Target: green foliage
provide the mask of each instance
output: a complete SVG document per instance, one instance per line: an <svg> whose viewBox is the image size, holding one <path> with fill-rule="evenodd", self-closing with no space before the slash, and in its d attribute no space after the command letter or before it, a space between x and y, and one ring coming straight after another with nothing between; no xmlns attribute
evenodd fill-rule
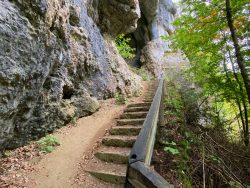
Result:
<svg viewBox="0 0 250 188"><path fill-rule="evenodd" d="M143 81L148 81L150 79L148 71L143 67L140 68L130 67L131 70L142 78Z"/></svg>
<svg viewBox="0 0 250 188"><path fill-rule="evenodd" d="M176 155L180 153L178 149L171 147L166 147L165 146L164 151L171 153L172 155Z"/></svg>
<svg viewBox="0 0 250 188"><path fill-rule="evenodd" d="M168 82L169 87L168 88L168 97L164 99L164 103L166 108L170 110L167 112L170 116L170 114L177 116L175 117L183 118L183 112L182 114L183 108L183 103L181 99L181 97L175 84L171 82Z"/></svg>
<svg viewBox="0 0 250 188"><path fill-rule="evenodd" d="M52 135L48 135L42 138L38 141L37 142L38 146L39 144L39 148L42 152L47 153L51 153L54 149L54 147L60 145L60 143L56 137Z"/></svg>
<svg viewBox="0 0 250 188"><path fill-rule="evenodd" d="M130 38L126 38L124 34L122 34L118 36L115 41L116 45L117 48L119 52L123 58L133 58L135 55L133 53L135 50L135 48L130 47L129 43L131 40Z"/></svg>
<svg viewBox="0 0 250 188"><path fill-rule="evenodd" d="M208 155L207 158L212 161L217 163L220 164L222 160L221 158L215 155Z"/></svg>
<svg viewBox="0 0 250 188"><path fill-rule="evenodd" d="M12 155L12 151L10 150L5 150L3 153L3 157L10 157Z"/></svg>
<svg viewBox="0 0 250 188"><path fill-rule="evenodd" d="M172 113L173 111L176 112L178 115L178 111L179 112L183 109L183 105L182 101L175 99L165 99L165 100L164 102L167 107L173 109Z"/></svg>
<svg viewBox="0 0 250 188"><path fill-rule="evenodd" d="M236 188L242 188L242 184L236 181L231 180L231 181L228 182L231 187ZM249 188L248 185L247 188Z"/></svg>
<svg viewBox="0 0 250 188"><path fill-rule="evenodd" d="M231 37L228 31L227 20L222 18L225 17L225 12L222 7L225 7L225 1L212 0L208 5L205 1L193 0L195 1L187 1L183 2L184 6L184 13L180 18L176 20L175 24L178 29L173 39L175 46L183 51L191 62L191 68L190 70L193 76L195 82L202 86L203 90L209 95L213 95L215 92L220 93L223 98L230 100L235 99L235 92L241 93L235 79L232 78L233 76L232 70L228 68L229 75L232 79L232 83L229 83L226 77L225 70L223 64L226 57L224 56L229 56L228 51L233 51L232 47L227 44L231 42ZM241 26L244 26L244 14L242 18L238 17ZM228 61L226 66L231 67L230 62ZM236 1L232 1L233 4L236 4Z"/></svg>
<svg viewBox="0 0 250 188"><path fill-rule="evenodd" d="M126 104L128 100L127 101L127 97L123 94L120 94L116 93L115 96L115 100L116 104L121 105Z"/></svg>
<svg viewBox="0 0 250 188"><path fill-rule="evenodd" d="M167 36L162 35L161 37L160 35L161 40L166 41L170 40L169 39L169 37Z"/></svg>
<svg viewBox="0 0 250 188"><path fill-rule="evenodd" d="M191 147L190 146L190 142L193 141L192 134L184 129L182 121L183 123L184 115L183 117L184 105L182 99L182 97L179 91L180 87L169 78L168 77L167 88L167 93L166 97L164 101L165 105L165 111L166 117L168 120L168 124L172 125L174 127L180 127L180 129L178 129L178 133L174 134L178 135L171 139L176 139L175 137L179 137L183 139L181 139L169 141L166 140L162 142L164 146L163 150L169 153L174 156L176 161L178 161L176 169L180 178L183 182L185 186L186 187L191 188L191 180L190 176L188 163L190 158L189 155ZM183 135L179 135L180 133Z"/></svg>
<svg viewBox="0 0 250 188"><path fill-rule="evenodd" d="M176 26L177 30L173 37L162 37L163 40L171 40L175 48L182 50L190 62L190 68L187 73L189 77L189 79L202 89L202 95L212 101L214 110L212 110L221 114L213 114L217 117L221 116L223 112L227 113L226 110L218 110L218 105L222 104L221 109L223 109L223 104L229 104L235 108L234 114L239 114L241 109L245 108L241 124L247 123L246 117L248 116L249 110L249 104L246 100L247 96L240 70L236 62L232 40L226 17L225 5L225 1L213 0L209 1L202 1L198 0L186 1L182 0L183 12L182 16L175 21L174 25ZM232 9L234 17L234 25L238 38L248 40L249 42L249 30L250 20L245 10L249 9L250 5L249 1L245 0L241 1L235 0L231 0ZM246 60L250 58L250 54L248 48L242 48L242 54L244 54L244 59ZM240 45L243 47L245 44L240 39ZM230 116L224 113L224 116L228 117ZM218 120L218 125L221 123Z"/></svg>
<svg viewBox="0 0 250 188"><path fill-rule="evenodd" d="M179 150L180 152L178 160L179 160L178 167L177 169L179 174L183 181L185 185L185 187L189 187L190 188L192 187L191 180L190 171L188 163L190 159L190 151L191 149L189 140L184 136L180 143L179 144ZM185 136L185 132L184 130L184 134Z"/></svg>
<svg viewBox="0 0 250 188"><path fill-rule="evenodd" d="M75 126L77 125L77 117L75 116L73 116L70 121L70 125L71 124Z"/></svg>
<svg viewBox="0 0 250 188"><path fill-rule="evenodd" d="M142 77L143 81L148 81L149 79L149 73L144 69L146 68L140 68L138 71L138 75L140 75Z"/></svg>
<svg viewBox="0 0 250 188"><path fill-rule="evenodd" d="M169 145L176 146L177 144L175 142L171 141L172 142L165 141L164 143L165 145Z"/></svg>
<svg viewBox="0 0 250 188"><path fill-rule="evenodd" d="M166 83L167 89L165 101L165 115L167 122L164 135L160 143L164 145L161 148L172 155L166 158L171 158L173 162L168 166L173 166L171 170L173 170L183 183L183 187L202 187L203 182L202 178L197 181L197 178L201 177L203 172L202 165L202 161L204 160L206 179L206 186L211 187L215 186L214 182L215 178L231 187L243 187L240 179L234 178L231 179L233 173L239 176L234 167L230 167L230 171L228 168L228 158L231 165L235 162L230 161L232 156L220 148L219 150L215 143L217 142L226 148L231 148L228 144L230 142L222 143L225 138L224 129L218 126L220 123L225 121L225 116L222 114L230 112L231 117L235 118L235 112L234 107L229 102L225 102L217 96L219 94L215 92L213 97L206 95L204 97L204 93L196 84L195 87L178 74L170 76L167 71L168 78ZM202 116L202 120L210 120L208 123L217 127L211 127L203 126L204 130L201 130L200 122L193 124L186 120L197 115L193 112L198 112L198 121ZM174 149L177 149L179 153L175 155L170 152ZM208 139L206 135L210 135L215 142ZM183 123L179 121L184 118L186 119ZM240 169L240 165L237 163L236 167ZM234 161L238 161L237 156L236 156ZM184 117L179 114L184 113ZM233 172L228 176L226 174ZM216 170L212 170L214 166ZM165 149L166 146L169 147Z"/></svg>
<svg viewBox="0 0 250 188"><path fill-rule="evenodd" d="M164 151L165 151L173 155L176 155L180 153L178 149L176 147L176 143L172 141L172 142L165 141L164 144L167 145L171 145L169 146L164 147Z"/></svg>

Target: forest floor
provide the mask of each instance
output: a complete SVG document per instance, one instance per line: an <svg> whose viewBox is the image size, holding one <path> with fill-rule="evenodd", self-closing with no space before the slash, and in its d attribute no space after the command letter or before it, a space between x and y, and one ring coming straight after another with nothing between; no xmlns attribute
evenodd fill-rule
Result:
<svg viewBox="0 0 250 188"><path fill-rule="evenodd" d="M76 125L68 125L56 131L53 135L59 140L60 144L52 153L42 154L37 149L34 142L27 146L11 151L11 155L0 160L0 187L3 188L25 187L30 188L59 188L79 187L84 182L77 182L82 180L84 173L82 167L93 153L93 151L97 149L101 142L102 138L109 129L116 124L116 120L123 112L126 105L115 105L115 99L108 99L110 100L100 101L101 107L99 111L90 116L81 118L77 121ZM148 83L144 81L142 96L129 98L129 103L142 101L142 97L147 87Z"/></svg>

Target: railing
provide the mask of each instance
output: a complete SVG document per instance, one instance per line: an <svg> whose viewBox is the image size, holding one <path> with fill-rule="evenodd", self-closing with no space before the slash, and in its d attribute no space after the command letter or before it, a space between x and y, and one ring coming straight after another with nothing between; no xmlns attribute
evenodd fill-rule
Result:
<svg viewBox="0 0 250 188"><path fill-rule="evenodd" d="M164 97L164 80L165 79L161 78L155 95L146 118L143 124L143 126L131 151L129 156L129 160L127 170L125 188L163 188L174 187L168 183L164 178L160 176L157 172L150 168L151 161L153 152L157 128L157 124L163 125L164 117L163 101Z"/></svg>

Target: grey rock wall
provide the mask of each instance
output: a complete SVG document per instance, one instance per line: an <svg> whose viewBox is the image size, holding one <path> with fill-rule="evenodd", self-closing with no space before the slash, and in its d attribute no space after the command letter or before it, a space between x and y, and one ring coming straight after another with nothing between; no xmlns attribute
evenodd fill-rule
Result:
<svg viewBox="0 0 250 188"><path fill-rule="evenodd" d="M140 9L138 0L100 0L98 8L99 12L99 24L101 28L104 32L110 33L111 35L116 36L121 33L125 34L133 32L137 27L137 22L140 17Z"/></svg>
<svg viewBox="0 0 250 188"><path fill-rule="evenodd" d="M160 36L169 36L174 32L174 28L171 23L175 20L176 8L172 0L154 0L150 1L144 0L140 0L141 17L138 23L138 27L134 33L133 31L133 35L136 41L137 54L136 59L139 63L147 68L154 76L158 77L162 70L162 63L163 63L162 59L165 52L169 50L169 44L165 41L161 40Z"/></svg>
<svg viewBox="0 0 250 188"><path fill-rule="evenodd" d="M20 146L33 139L36 139L55 129L60 127L71 121L75 117L80 117L88 115L99 109L98 99L105 99L111 97L117 91L131 95L137 92L140 86L140 79L129 71L128 67L124 60L120 57L109 36L104 36L99 30L96 20L100 14L95 12L95 5L99 7L98 2L82 0L59 0L55 1L45 0L15 0L11 1L7 0L0 0L0 7L0 125L0 151L6 148L12 148ZM127 4L132 3L129 11L133 12L128 19L134 20L131 25L116 26L122 28L119 32L124 31L133 31L135 28L135 20L139 18L138 7L133 5L134 1L118 1ZM118 32L108 29L110 34L114 35ZM131 23L124 18L126 23ZM103 5L108 2L103 1ZM110 24L114 21L110 19Z"/></svg>

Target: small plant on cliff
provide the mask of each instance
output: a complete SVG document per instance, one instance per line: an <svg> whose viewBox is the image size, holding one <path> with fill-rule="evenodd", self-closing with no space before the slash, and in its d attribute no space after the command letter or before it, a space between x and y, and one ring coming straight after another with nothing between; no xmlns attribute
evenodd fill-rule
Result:
<svg viewBox="0 0 250 188"><path fill-rule="evenodd" d="M54 149L54 147L60 145L59 141L58 140L55 136L51 135L48 135L42 138L38 141L37 142L39 146L39 148L42 152L47 153L51 153Z"/></svg>
<svg viewBox="0 0 250 188"><path fill-rule="evenodd" d="M126 38L124 34L122 34L118 36L115 41L116 45L117 48L119 52L123 58L133 58L135 55L132 53L136 50L130 46L129 43L131 39L130 38Z"/></svg>
<svg viewBox="0 0 250 188"><path fill-rule="evenodd" d="M70 124L74 126L77 126L77 117L75 116L73 116L70 121Z"/></svg>
<svg viewBox="0 0 250 188"><path fill-rule="evenodd" d="M148 81L150 79L148 71L143 67L139 68L133 67L130 66L130 69L135 73L141 77L143 81Z"/></svg>
<svg viewBox="0 0 250 188"><path fill-rule="evenodd" d="M115 103L119 105L126 104L127 103L127 99L125 95L121 94L117 94L119 93L115 94Z"/></svg>
<svg viewBox="0 0 250 188"><path fill-rule="evenodd" d="M149 78L149 74L147 70L143 67L139 69L138 72L141 77L142 77L143 81L147 81L151 78Z"/></svg>

